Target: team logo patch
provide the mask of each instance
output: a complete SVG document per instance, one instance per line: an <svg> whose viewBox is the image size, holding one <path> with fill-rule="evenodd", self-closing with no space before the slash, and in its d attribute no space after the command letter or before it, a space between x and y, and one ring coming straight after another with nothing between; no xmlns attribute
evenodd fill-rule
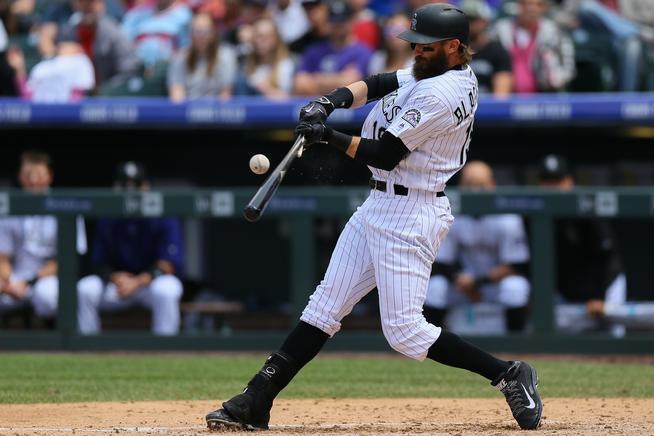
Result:
<svg viewBox="0 0 654 436"><path fill-rule="evenodd" d="M404 120L411 125L411 126L416 127L420 121L421 117L421 114L419 110L415 109L408 109L401 118Z"/></svg>

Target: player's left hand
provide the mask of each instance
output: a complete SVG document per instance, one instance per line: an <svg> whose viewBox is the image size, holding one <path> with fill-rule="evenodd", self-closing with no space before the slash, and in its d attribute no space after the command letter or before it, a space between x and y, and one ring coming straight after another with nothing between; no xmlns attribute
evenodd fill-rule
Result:
<svg viewBox="0 0 654 436"><path fill-rule="evenodd" d="M307 144L311 144L322 141L325 132L326 126L322 123L318 123L300 122L296 127L294 131L296 136L304 135Z"/></svg>

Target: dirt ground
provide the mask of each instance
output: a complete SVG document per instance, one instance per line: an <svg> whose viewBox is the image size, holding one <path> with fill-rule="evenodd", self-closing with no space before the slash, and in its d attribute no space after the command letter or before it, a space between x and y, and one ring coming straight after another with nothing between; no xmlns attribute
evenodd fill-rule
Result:
<svg viewBox="0 0 654 436"><path fill-rule="evenodd" d="M494 399L331 399L309 400L278 400L273 411L270 433L301 435L334 434L375 435L379 434L482 435L524 435L512 418L502 397ZM210 434L204 424L204 414L215 408L217 402L199 401L179 401L175 402L128 402L16 405L0 405L0 435L29 435L168 434L183 435ZM611 435L631 434L654 435L654 399L613 398L609 399L595 398L545 398L544 417L539 431L528 434L565 435Z"/></svg>

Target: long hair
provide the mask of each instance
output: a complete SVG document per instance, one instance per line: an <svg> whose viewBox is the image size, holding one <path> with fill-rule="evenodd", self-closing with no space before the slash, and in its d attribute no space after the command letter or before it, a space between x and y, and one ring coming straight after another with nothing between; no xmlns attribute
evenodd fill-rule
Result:
<svg viewBox="0 0 654 436"><path fill-rule="evenodd" d="M261 18L254 23L254 26L262 22L267 22L271 24L273 29L276 45L273 50L273 56L271 66L270 82L272 86L279 87L279 80L278 67L281 62L289 57L289 52L287 47L283 42L274 21L268 18ZM253 49L247 57L245 61L245 72L249 75L253 74L257 66L261 65L263 61L257 51Z"/></svg>
<svg viewBox="0 0 654 436"><path fill-rule="evenodd" d="M213 34L209 42L205 53L201 53L192 43L188 49L186 57L186 65L188 72L192 73L196 70L199 60L203 57L205 57L207 61L207 78L210 78L213 74L217 64L220 39L217 30L213 21L209 15L205 14L199 14L194 18L197 19L202 16L205 16L212 21L212 30Z"/></svg>
<svg viewBox="0 0 654 436"><path fill-rule="evenodd" d="M462 64L467 65L471 63L473 55L474 54L472 50L468 45L460 44L458 49L460 58Z"/></svg>

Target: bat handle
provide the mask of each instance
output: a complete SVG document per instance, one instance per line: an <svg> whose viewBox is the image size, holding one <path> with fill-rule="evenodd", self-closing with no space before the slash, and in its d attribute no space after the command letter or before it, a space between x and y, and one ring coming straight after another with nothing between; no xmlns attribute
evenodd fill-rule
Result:
<svg viewBox="0 0 654 436"><path fill-rule="evenodd" d="M254 206L248 205L244 210L244 216L248 222L256 222L260 219L261 215L261 209L258 208Z"/></svg>

